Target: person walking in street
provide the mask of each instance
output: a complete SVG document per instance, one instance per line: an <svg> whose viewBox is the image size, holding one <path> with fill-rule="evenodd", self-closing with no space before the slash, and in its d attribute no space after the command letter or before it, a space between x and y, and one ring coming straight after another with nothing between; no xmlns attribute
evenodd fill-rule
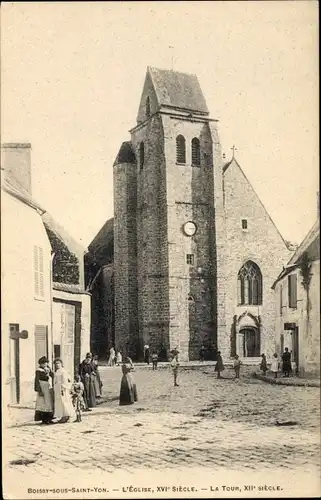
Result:
<svg viewBox="0 0 321 500"><path fill-rule="evenodd" d="M102 386L103 386L100 375L98 364L98 355L94 355L92 362L94 370L94 381L95 393L96 399L100 399L102 396Z"/></svg>
<svg viewBox="0 0 321 500"><path fill-rule="evenodd" d="M236 355L234 361L233 360L233 365L235 373L235 378L238 379L240 378L240 368L242 363L238 355Z"/></svg>
<svg viewBox="0 0 321 500"><path fill-rule="evenodd" d="M221 372L225 369L222 358L221 353L219 350L217 353L217 359L214 371L217 372L217 378L221 378Z"/></svg>
<svg viewBox="0 0 321 500"><path fill-rule="evenodd" d="M271 364L271 370L274 375L274 378L277 378L278 374L279 366L279 362L277 353L276 352L273 356Z"/></svg>
<svg viewBox="0 0 321 500"><path fill-rule="evenodd" d="M202 345L199 353L200 362L204 362L205 358L205 349L204 345Z"/></svg>
<svg viewBox="0 0 321 500"><path fill-rule="evenodd" d="M176 348L173 352L173 357L170 363L171 368L172 370L174 381L174 387L176 387L180 385L177 383L178 369L179 366L178 357L178 355L179 353Z"/></svg>
<svg viewBox="0 0 321 500"><path fill-rule="evenodd" d="M75 417L75 411L73 406L71 397L70 393L71 385L71 377L64 368L61 358L56 358L54 364L55 364L54 383L54 416L58 421L58 423L64 423L68 422L71 418Z"/></svg>
<svg viewBox="0 0 321 500"><path fill-rule="evenodd" d="M150 360L150 349L148 344L147 343L144 347L144 358L145 364L146 362L149 366Z"/></svg>
<svg viewBox="0 0 321 500"><path fill-rule="evenodd" d="M266 376L267 368L267 362L265 354L261 354L261 358L262 358L260 365L261 372L262 371L263 371L263 375Z"/></svg>
<svg viewBox="0 0 321 500"><path fill-rule="evenodd" d="M157 370L158 359L158 355L156 351L153 351L152 356L151 355L153 370Z"/></svg>
<svg viewBox="0 0 321 500"><path fill-rule="evenodd" d="M284 374L284 377L289 377L291 370L292 372L291 358L291 354L286 346L285 351L282 355L282 370Z"/></svg>
<svg viewBox="0 0 321 500"><path fill-rule="evenodd" d="M72 401L75 410L76 416L76 422L81 422L82 419L81 416L82 411L85 411L85 407L86 408L83 396L84 394L84 385L81 381L80 375L77 374L75 377L75 380L71 387Z"/></svg>
<svg viewBox="0 0 321 500"><path fill-rule="evenodd" d="M112 367L115 365L115 357L116 355L114 347L112 346L110 349L109 354L110 352L108 361L107 366Z"/></svg>
<svg viewBox="0 0 321 500"><path fill-rule="evenodd" d="M134 366L130 357L125 357L122 366L122 375L120 391L119 401L119 405L130 405L138 401L137 389L132 372L134 370Z"/></svg>
<svg viewBox="0 0 321 500"><path fill-rule="evenodd" d="M96 406L95 384L94 380L96 376L95 373L95 369L92 360L92 353L87 353L85 358L82 362L79 367L79 373L81 380L84 385L84 398L86 406L86 411L91 411L91 407L92 408Z"/></svg>
<svg viewBox="0 0 321 500"><path fill-rule="evenodd" d="M37 361L39 366L36 371L35 374L34 388L37 393L36 403L35 410L35 421L40 421L44 424L52 424L53 414L53 390L51 386L51 380L54 375L52 371L49 366L49 360L44 356Z"/></svg>
<svg viewBox="0 0 321 500"><path fill-rule="evenodd" d="M119 366L122 364L122 355L120 350L117 350L116 359L116 365Z"/></svg>

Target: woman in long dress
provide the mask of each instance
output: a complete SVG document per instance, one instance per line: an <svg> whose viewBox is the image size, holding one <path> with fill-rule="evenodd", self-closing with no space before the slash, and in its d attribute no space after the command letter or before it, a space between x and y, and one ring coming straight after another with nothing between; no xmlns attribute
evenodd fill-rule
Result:
<svg viewBox="0 0 321 500"><path fill-rule="evenodd" d="M53 414L53 391L51 385L50 379L53 378L53 373L49 366L48 359L44 356L38 360L39 366L35 373L35 379L34 388L37 393L35 412L35 421L40 421L44 424L52 424Z"/></svg>
<svg viewBox="0 0 321 500"><path fill-rule="evenodd" d="M94 380L95 394L96 398L101 398L102 396L102 387L103 385L101 381L100 374L98 366L98 355L95 355L93 358L92 365L93 363L94 373L95 373Z"/></svg>
<svg viewBox="0 0 321 500"><path fill-rule="evenodd" d="M115 363L115 351L114 347L111 347L110 350L110 355L108 361L107 366L109 366L113 367Z"/></svg>
<svg viewBox="0 0 321 500"><path fill-rule="evenodd" d="M86 411L90 411L91 408L96 407L95 379L96 377L95 373L95 369L92 360L92 353L87 353L85 358L80 365L79 369L79 373L81 380L84 385L84 398L86 406Z"/></svg>
<svg viewBox="0 0 321 500"><path fill-rule="evenodd" d="M71 377L64 368L61 358L56 358L55 362L54 387L54 415L59 423L64 423L68 422L70 418L75 418L75 411L73 406L70 392L71 388Z"/></svg>
<svg viewBox="0 0 321 500"><path fill-rule="evenodd" d="M123 375L121 381L120 393L119 402L120 405L129 405L134 403L138 401L137 390L135 382L131 372L135 369L134 368L132 361L129 357L126 357L122 365L122 371Z"/></svg>

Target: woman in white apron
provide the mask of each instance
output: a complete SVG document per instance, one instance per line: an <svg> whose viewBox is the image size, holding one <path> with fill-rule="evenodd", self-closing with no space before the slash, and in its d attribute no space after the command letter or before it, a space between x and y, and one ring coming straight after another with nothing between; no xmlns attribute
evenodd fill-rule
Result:
<svg viewBox="0 0 321 500"><path fill-rule="evenodd" d="M72 398L70 393L71 387L71 378L67 371L64 369L62 361L59 357L55 361L54 388L54 416L58 421L60 423L64 423L68 422L70 418L75 418L75 411L72 402Z"/></svg>
<svg viewBox="0 0 321 500"><path fill-rule="evenodd" d="M36 371L35 376L35 385L34 387L37 394L35 412L35 421L40 421L44 424L51 424L53 417L53 391L51 385L51 380L54 375L49 366L47 357L43 356L38 361L39 366Z"/></svg>

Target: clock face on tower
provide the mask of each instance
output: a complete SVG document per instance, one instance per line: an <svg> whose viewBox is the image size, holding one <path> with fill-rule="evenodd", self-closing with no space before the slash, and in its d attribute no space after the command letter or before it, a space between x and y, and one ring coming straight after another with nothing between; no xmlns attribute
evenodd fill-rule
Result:
<svg viewBox="0 0 321 500"><path fill-rule="evenodd" d="M195 234L197 230L196 224L192 221L189 221L184 224L183 228L185 235L190 236L196 235Z"/></svg>

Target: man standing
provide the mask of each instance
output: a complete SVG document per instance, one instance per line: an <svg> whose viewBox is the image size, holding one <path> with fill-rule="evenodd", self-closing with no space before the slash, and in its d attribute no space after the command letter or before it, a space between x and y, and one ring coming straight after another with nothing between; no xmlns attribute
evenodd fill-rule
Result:
<svg viewBox="0 0 321 500"><path fill-rule="evenodd" d="M173 357L170 363L171 368L173 373L174 381L174 387L179 386L179 384L177 384L177 379L179 363L178 362L178 351L175 349L173 352Z"/></svg>
<svg viewBox="0 0 321 500"><path fill-rule="evenodd" d="M282 368L284 375L284 377L289 377L290 372L292 371L291 360L291 354L286 346L285 351L282 355Z"/></svg>
<svg viewBox="0 0 321 500"><path fill-rule="evenodd" d="M200 362L204 362L205 356L205 348L202 344L199 354Z"/></svg>

